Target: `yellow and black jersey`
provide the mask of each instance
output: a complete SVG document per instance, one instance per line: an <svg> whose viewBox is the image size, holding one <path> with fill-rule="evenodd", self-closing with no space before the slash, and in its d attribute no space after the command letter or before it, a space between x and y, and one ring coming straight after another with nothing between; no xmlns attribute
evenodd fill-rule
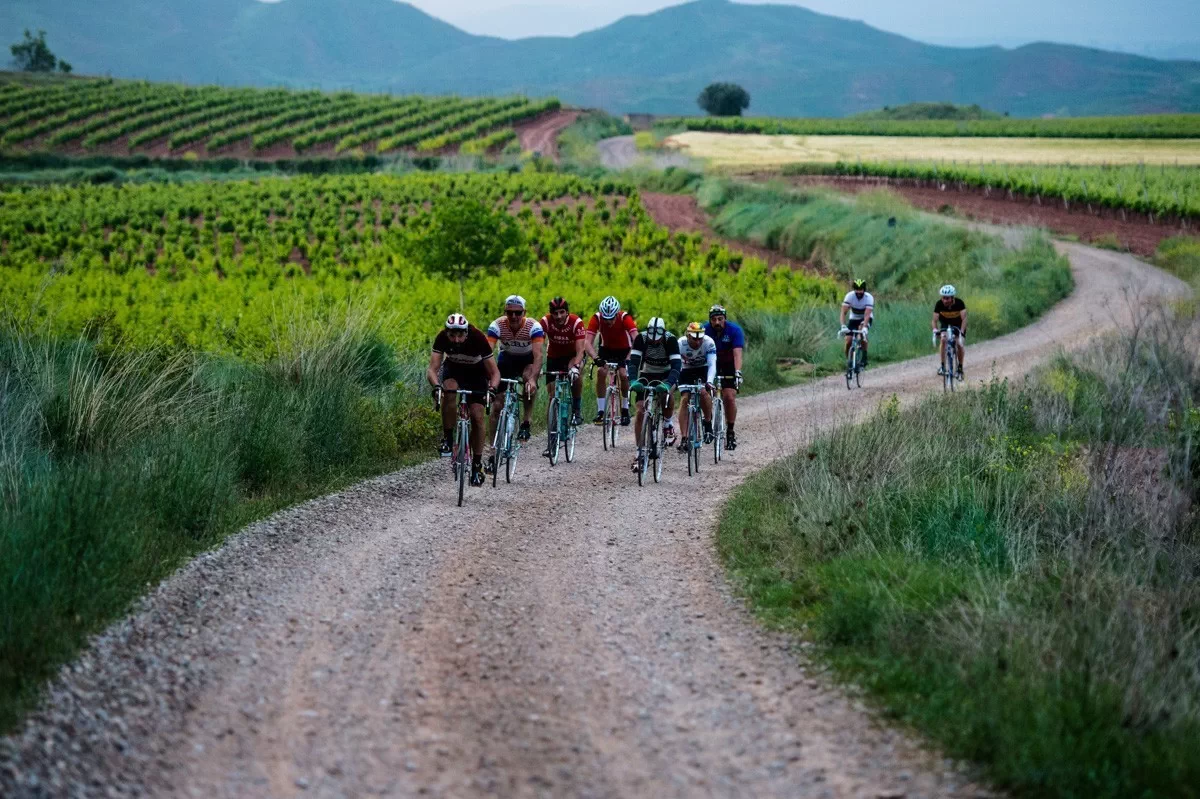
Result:
<svg viewBox="0 0 1200 799"><path fill-rule="evenodd" d="M966 309L965 303L956 296L948 306L940 300L934 304L934 313L939 317L940 326L945 327L953 326L961 328L962 324L962 317L963 313Z"/></svg>

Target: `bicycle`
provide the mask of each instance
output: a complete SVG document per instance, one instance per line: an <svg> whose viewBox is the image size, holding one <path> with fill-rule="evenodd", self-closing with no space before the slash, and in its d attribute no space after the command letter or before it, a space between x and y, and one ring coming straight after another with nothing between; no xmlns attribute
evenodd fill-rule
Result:
<svg viewBox="0 0 1200 799"><path fill-rule="evenodd" d="M605 394L606 406L603 423L603 442L604 450L615 449L618 439L620 426L621 394L619 386L618 370L621 364L605 362L609 377ZM595 362L593 362L590 378L595 373Z"/></svg>
<svg viewBox="0 0 1200 799"><path fill-rule="evenodd" d="M517 437L522 411L521 402L515 387L522 384L523 380L501 378L501 383L504 387L504 403L497 421L493 446L494 469L492 473L493 487L497 487L501 461L504 461L505 481L511 484L521 446Z"/></svg>
<svg viewBox="0 0 1200 799"><path fill-rule="evenodd" d="M463 506L465 489L471 467L471 454L470 445L471 423L468 401L469 395L481 393L457 388L454 392L458 397L457 418L451 454L452 475L458 484L458 506ZM440 385L434 391L434 410L440 411L444 390Z"/></svg>
<svg viewBox="0 0 1200 799"><path fill-rule="evenodd" d="M636 465L639 486L644 485L645 474L650 467L649 461L653 461L653 478L656 483L661 481L663 461L661 447L663 418L659 398L660 393L659 388L668 384L661 381L652 381L644 384L639 382L636 386L639 390L645 390L644 413Z"/></svg>
<svg viewBox="0 0 1200 799"><path fill-rule="evenodd" d="M574 461L577 426L571 423L572 371L546 372L548 376L554 377L555 390L547 409L547 426L549 458L552 466L557 465L560 448L565 450L567 463Z"/></svg>
<svg viewBox="0 0 1200 799"><path fill-rule="evenodd" d="M849 352L847 356L845 377L848 390L852 390L853 386L861 387L861 374L863 369L862 360L862 341L865 333L861 328L853 331L848 328L842 327L842 335L851 337L851 342Z"/></svg>
<svg viewBox="0 0 1200 799"><path fill-rule="evenodd" d="M945 343L941 365L941 373L943 377L944 392L955 393L955 382L958 378L957 351L958 329L954 327L949 327L938 332L935 337L941 336L945 337Z"/></svg>
<svg viewBox="0 0 1200 799"><path fill-rule="evenodd" d="M715 388L713 406L713 452L714 464L719 464L723 456L725 437L726 436L724 418L725 418L724 401L722 391L724 378L718 375L714 381Z"/></svg>
<svg viewBox="0 0 1200 799"><path fill-rule="evenodd" d="M708 390L704 384L694 384L692 385L681 385L677 387L681 394L689 392L688 415L688 434L686 444L686 452L688 460L688 471L689 477L700 472L700 451L704 444L702 422L703 416L700 396L700 392Z"/></svg>

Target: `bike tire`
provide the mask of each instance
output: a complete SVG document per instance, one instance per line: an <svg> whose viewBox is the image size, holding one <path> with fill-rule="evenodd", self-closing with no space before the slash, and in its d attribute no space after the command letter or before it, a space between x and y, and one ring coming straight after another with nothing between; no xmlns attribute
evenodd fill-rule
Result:
<svg viewBox="0 0 1200 799"><path fill-rule="evenodd" d="M619 391L615 389L610 389L607 407L609 410L611 423L610 428L610 433L611 437L610 442L611 447L615 449L619 437L620 427L621 396Z"/></svg>
<svg viewBox="0 0 1200 799"><path fill-rule="evenodd" d="M700 473L701 451L703 444L703 436L702 413L693 409L690 421L689 457L694 464L694 469L696 474Z"/></svg>
<svg viewBox="0 0 1200 799"><path fill-rule="evenodd" d="M638 461L637 476L639 487L644 485L645 476L649 459L650 448L649 445L650 436L649 429L649 419L644 419L641 434L638 441L638 448L642 454Z"/></svg>
<svg viewBox="0 0 1200 799"><path fill-rule="evenodd" d="M559 401L557 397L553 397L548 404L547 417L547 430L549 457L551 465L555 467L559 458L559 438L560 434Z"/></svg>
<svg viewBox="0 0 1200 799"><path fill-rule="evenodd" d="M505 460L505 478L507 483L511 483L516 470L516 464L521 445L517 440L517 415L515 410L508 418L507 443L507 454Z"/></svg>
<svg viewBox="0 0 1200 799"><path fill-rule="evenodd" d="M653 448L653 476L656 483L661 481L663 454L661 450L663 437L662 424L662 416L656 413L654 423L652 426Z"/></svg>
<svg viewBox="0 0 1200 799"><path fill-rule="evenodd" d="M714 465L718 465L721 461L724 435L724 417L723 398L719 392L714 399L713 418L713 451Z"/></svg>
<svg viewBox="0 0 1200 799"><path fill-rule="evenodd" d="M457 463L458 493L457 504L460 508L464 504L465 488L470 467L470 428L468 422L459 422L457 428L459 440L457 448Z"/></svg>
<svg viewBox="0 0 1200 799"><path fill-rule="evenodd" d="M856 355L855 374L855 379L856 387L862 388L862 379L861 375L864 367L859 363L859 359Z"/></svg>
<svg viewBox="0 0 1200 799"><path fill-rule="evenodd" d="M576 440L578 432L578 427L570 424L570 420L567 421L567 430L565 442L565 451L566 461L570 463L574 462Z"/></svg>
<svg viewBox="0 0 1200 799"><path fill-rule="evenodd" d="M604 451L608 451L610 448L609 441L610 429L612 425L612 420L606 409L604 416L602 432L602 442Z"/></svg>
<svg viewBox="0 0 1200 799"><path fill-rule="evenodd" d="M847 390L851 390L854 370L854 353L853 348L847 358L845 377Z"/></svg>

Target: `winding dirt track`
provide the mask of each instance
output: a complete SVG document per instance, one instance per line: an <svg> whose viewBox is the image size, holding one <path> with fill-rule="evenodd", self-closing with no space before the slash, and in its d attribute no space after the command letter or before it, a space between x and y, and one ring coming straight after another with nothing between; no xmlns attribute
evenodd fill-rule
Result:
<svg viewBox="0 0 1200 799"><path fill-rule="evenodd" d="M126 794L214 796L756 796L978 796L981 790L962 773L897 732L879 726L859 704L809 667L796 643L761 629L729 591L714 553L713 530L720 503L743 478L840 419L868 412L893 392L908 402L937 387L933 356L867 372L865 389L849 395L840 378L743 399L737 428L743 445L720 466L689 480L683 461L669 460L663 484L638 489L629 470L630 438L614 453L602 453L595 428L584 429L577 463L549 467L535 439L514 485L471 490L465 508L454 508L446 467L434 463L373 481L261 522L164 583L133 617L113 627L62 679L23 732L0 747L0 796ZM1078 290L1032 327L967 350L970 377L1019 375L1061 346L1073 346L1125 319L1137 304L1187 294L1182 282L1124 255L1063 244L1074 265Z"/></svg>

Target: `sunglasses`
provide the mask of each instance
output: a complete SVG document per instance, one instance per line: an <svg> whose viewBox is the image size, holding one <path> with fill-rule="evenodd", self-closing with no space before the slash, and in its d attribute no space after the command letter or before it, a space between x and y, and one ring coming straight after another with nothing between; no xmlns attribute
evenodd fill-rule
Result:
<svg viewBox="0 0 1200 799"><path fill-rule="evenodd" d="M523 310L507 310L507 308L504 312L506 316L517 316L515 317L523 316L526 312Z"/></svg>

